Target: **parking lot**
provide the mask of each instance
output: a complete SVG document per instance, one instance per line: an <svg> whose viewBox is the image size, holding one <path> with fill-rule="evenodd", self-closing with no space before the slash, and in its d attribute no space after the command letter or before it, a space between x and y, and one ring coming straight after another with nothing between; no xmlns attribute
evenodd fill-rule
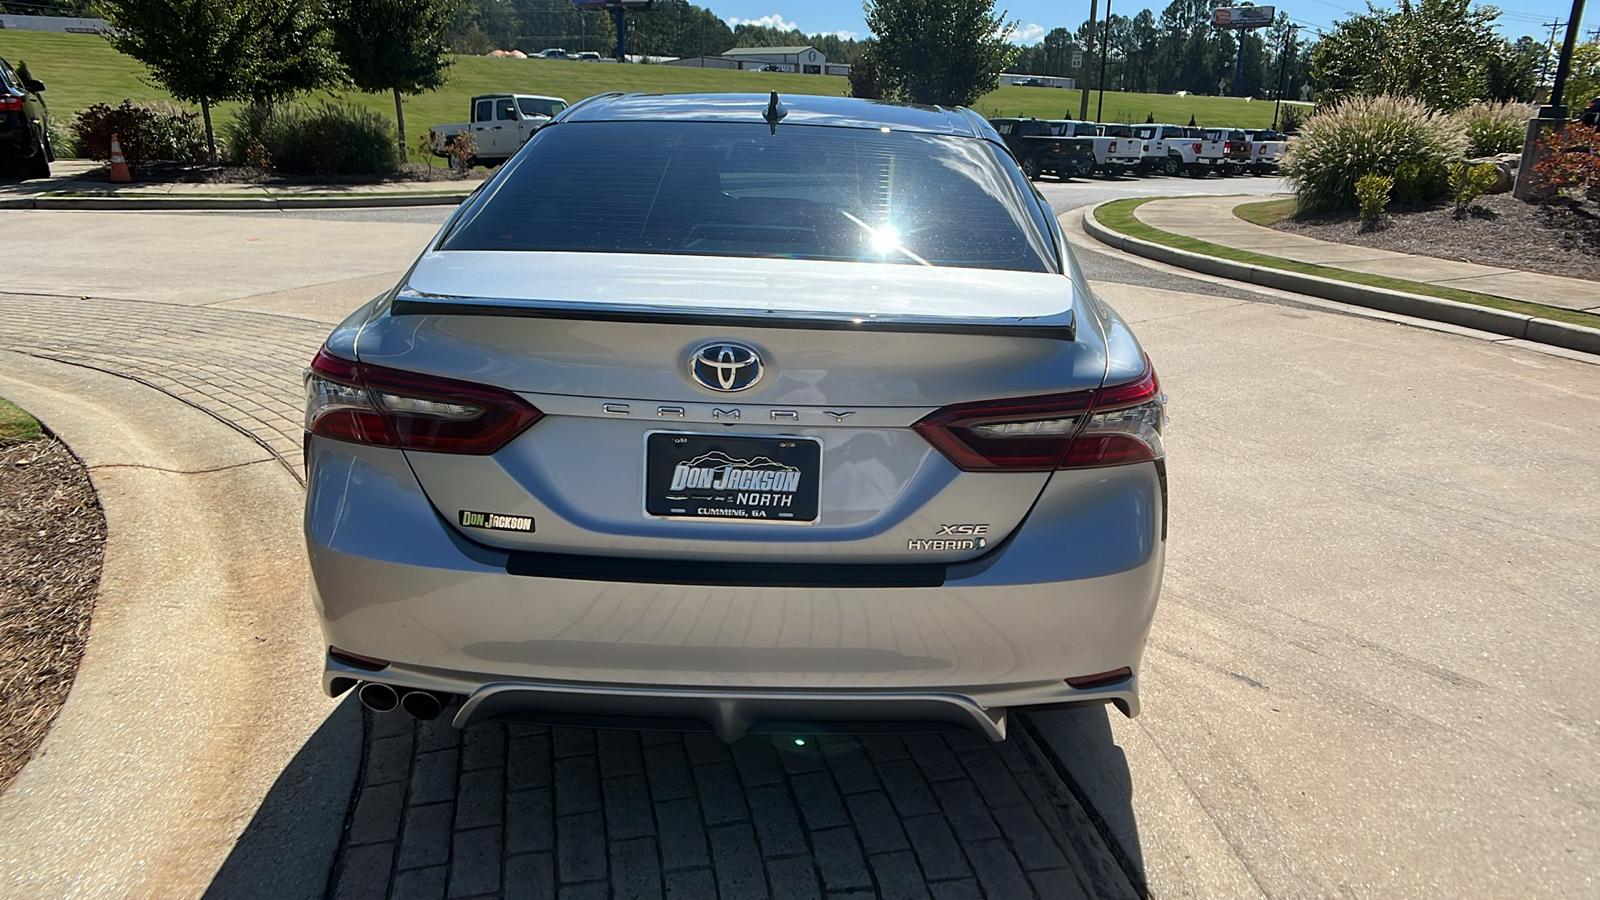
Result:
<svg viewBox="0 0 1600 900"><path fill-rule="evenodd" d="M1591 896L1600 862L1600 679L1592 664L1600 607L1600 366L1476 336L1408 325L1150 267L1085 245L1079 257L1097 290L1137 327L1172 399L1170 537L1167 580L1144 670L1144 714L1133 722L1100 710L1033 714L1006 744L943 736L716 741L666 734L492 725L464 732L340 708L358 727L354 797L327 884L329 896L1031 896ZM264 215L0 212L13 262L0 296L0 360L13 359L10 376L88 371L202 412L262 453L281 478L299 482L299 372L332 323L398 277L444 215L443 209ZM112 804L88 793L43 841L6 838L3 892L25 897L51 859L84 886L122 884L157 839L120 828ZM221 826L244 839L193 871L221 871L222 896L282 896L246 874L270 871L302 794L330 783L311 776L332 741L329 730L278 762L254 814ZM1039 184L1060 213L1113 196L1272 192L1276 179L1152 179ZM275 718L270 704L225 723L240 730ZM237 516L269 516L239 497ZM26 812L9 794L0 813Z"/></svg>

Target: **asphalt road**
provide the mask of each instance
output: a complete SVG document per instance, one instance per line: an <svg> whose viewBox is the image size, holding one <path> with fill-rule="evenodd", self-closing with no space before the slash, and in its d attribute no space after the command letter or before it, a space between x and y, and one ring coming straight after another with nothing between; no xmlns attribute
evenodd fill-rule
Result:
<svg viewBox="0 0 1600 900"><path fill-rule="evenodd" d="M1170 538L1167 581L1144 669L1145 714L1133 722L1098 711L1031 716L1032 735L1088 818L1048 825L1058 846L1109 839L1126 873L1156 896L1593 897L1600 849L1600 564L1600 366L1467 335L1418 328L1218 285L1087 248L1079 257L1099 291L1135 324L1172 398ZM363 213L217 216L0 213L13 263L6 291L123 298L204 314L211 309L330 323L395 276L444 214L440 209ZM1058 211L1128 193L1271 191L1269 179L1162 180L1041 186ZM0 326L0 346L27 353L42 340L38 324ZM959 841L976 835L940 809ZM963 777L981 787L983 765L974 762ZM115 321L97 339L117 341ZM745 783L746 816L757 806Z"/></svg>

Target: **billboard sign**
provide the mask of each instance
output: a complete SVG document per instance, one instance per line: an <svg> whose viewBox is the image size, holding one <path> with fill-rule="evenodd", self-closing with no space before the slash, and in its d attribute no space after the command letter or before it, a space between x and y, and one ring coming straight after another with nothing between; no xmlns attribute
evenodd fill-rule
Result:
<svg viewBox="0 0 1600 900"><path fill-rule="evenodd" d="M1255 6L1253 7L1218 7L1213 10L1212 24L1217 28L1232 29L1248 29L1272 26L1276 13L1275 6Z"/></svg>

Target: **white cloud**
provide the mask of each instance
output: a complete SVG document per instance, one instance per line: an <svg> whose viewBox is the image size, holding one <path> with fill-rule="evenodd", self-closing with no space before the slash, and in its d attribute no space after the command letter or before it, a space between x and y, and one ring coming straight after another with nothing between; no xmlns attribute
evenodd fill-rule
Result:
<svg viewBox="0 0 1600 900"><path fill-rule="evenodd" d="M833 32L826 32L823 34L830 34L842 40L852 40L859 37L859 33L848 30L841 29Z"/></svg>
<svg viewBox="0 0 1600 900"><path fill-rule="evenodd" d="M799 29L795 23L786 21L777 13L754 19L747 19L736 17L730 17L725 20L730 27L736 27L741 24L746 24L767 27L786 31Z"/></svg>
<svg viewBox="0 0 1600 900"><path fill-rule="evenodd" d="M1025 45L1038 44L1046 34L1046 27L1033 23L1027 24L1018 26L1011 36L1011 40L1015 43Z"/></svg>

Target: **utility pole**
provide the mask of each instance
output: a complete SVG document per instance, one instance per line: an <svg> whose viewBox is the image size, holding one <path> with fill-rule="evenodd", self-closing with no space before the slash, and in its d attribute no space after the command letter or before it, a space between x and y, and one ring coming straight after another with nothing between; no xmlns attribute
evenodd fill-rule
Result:
<svg viewBox="0 0 1600 900"><path fill-rule="evenodd" d="M1547 44L1546 53L1542 60L1538 86L1542 87L1545 83L1545 79L1548 72L1548 64L1550 56L1554 53L1554 46L1557 29L1567 24L1563 22L1553 22L1549 23L1541 23L1540 27L1549 27L1551 31Z"/></svg>
<svg viewBox="0 0 1600 900"><path fill-rule="evenodd" d="M1545 151L1541 148L1540 143L1546 131L1558 131L1566 124L1567 108L1563 103L1565 86L1570 72L1572 56L1576 45L1586 0L1574 0L1554 80L1547 104L1540 108L1536 118L1529 122L1521 160L1513 190L1513 196L1519 199L1526 199L1534 193L1533 168Z"/></svg>
<svg viewBox="0 0 1600 900"><path fill-rule="evenodd" d="M1566 108L1563 103L1563 92L1570 72L1571 60L1577 40L1580 24L1584 9L1585 0L1574 0L1549 102L1549 106L1554 112L1553 118L1566 119Z"/></svg>
<svg viewBox="0 0 1600 900"><path fill-rule="evenodd" d="M1294 51L1294 36L1298 26L1291 24L1287 30L1284 50L1280 57L1280 81L1277 98L1275 104L1274 119L1272 127L1275 132L1278 128L1279 118L1283 96L1286 90L1287 64Z"/></svg>
<svg viewBox="0 0 1600 900"><path fill-rule="evenodd" d="M1101 121L1103 109L1103 99L1106 71L1107 55L1109 44L1109 22L1112 12L1112 0L1107 0L1106 17L1104 21L1105 34L1101 38L1101 66L1097 85L1098 91L1096 122Z"/></svg>
<svg viewBox="0 0 1600 900"><path fill-rule="evenodd" d="M1091 10L1088 34L1088 43L1086 55L1086 59L1092 58L1094 46L1097 8L1097 0L1091 0ZM1087 109L1088 99L1087 84L1080 86L1081 101L1080 106L1080 120L1087 120Z"/></svg>

